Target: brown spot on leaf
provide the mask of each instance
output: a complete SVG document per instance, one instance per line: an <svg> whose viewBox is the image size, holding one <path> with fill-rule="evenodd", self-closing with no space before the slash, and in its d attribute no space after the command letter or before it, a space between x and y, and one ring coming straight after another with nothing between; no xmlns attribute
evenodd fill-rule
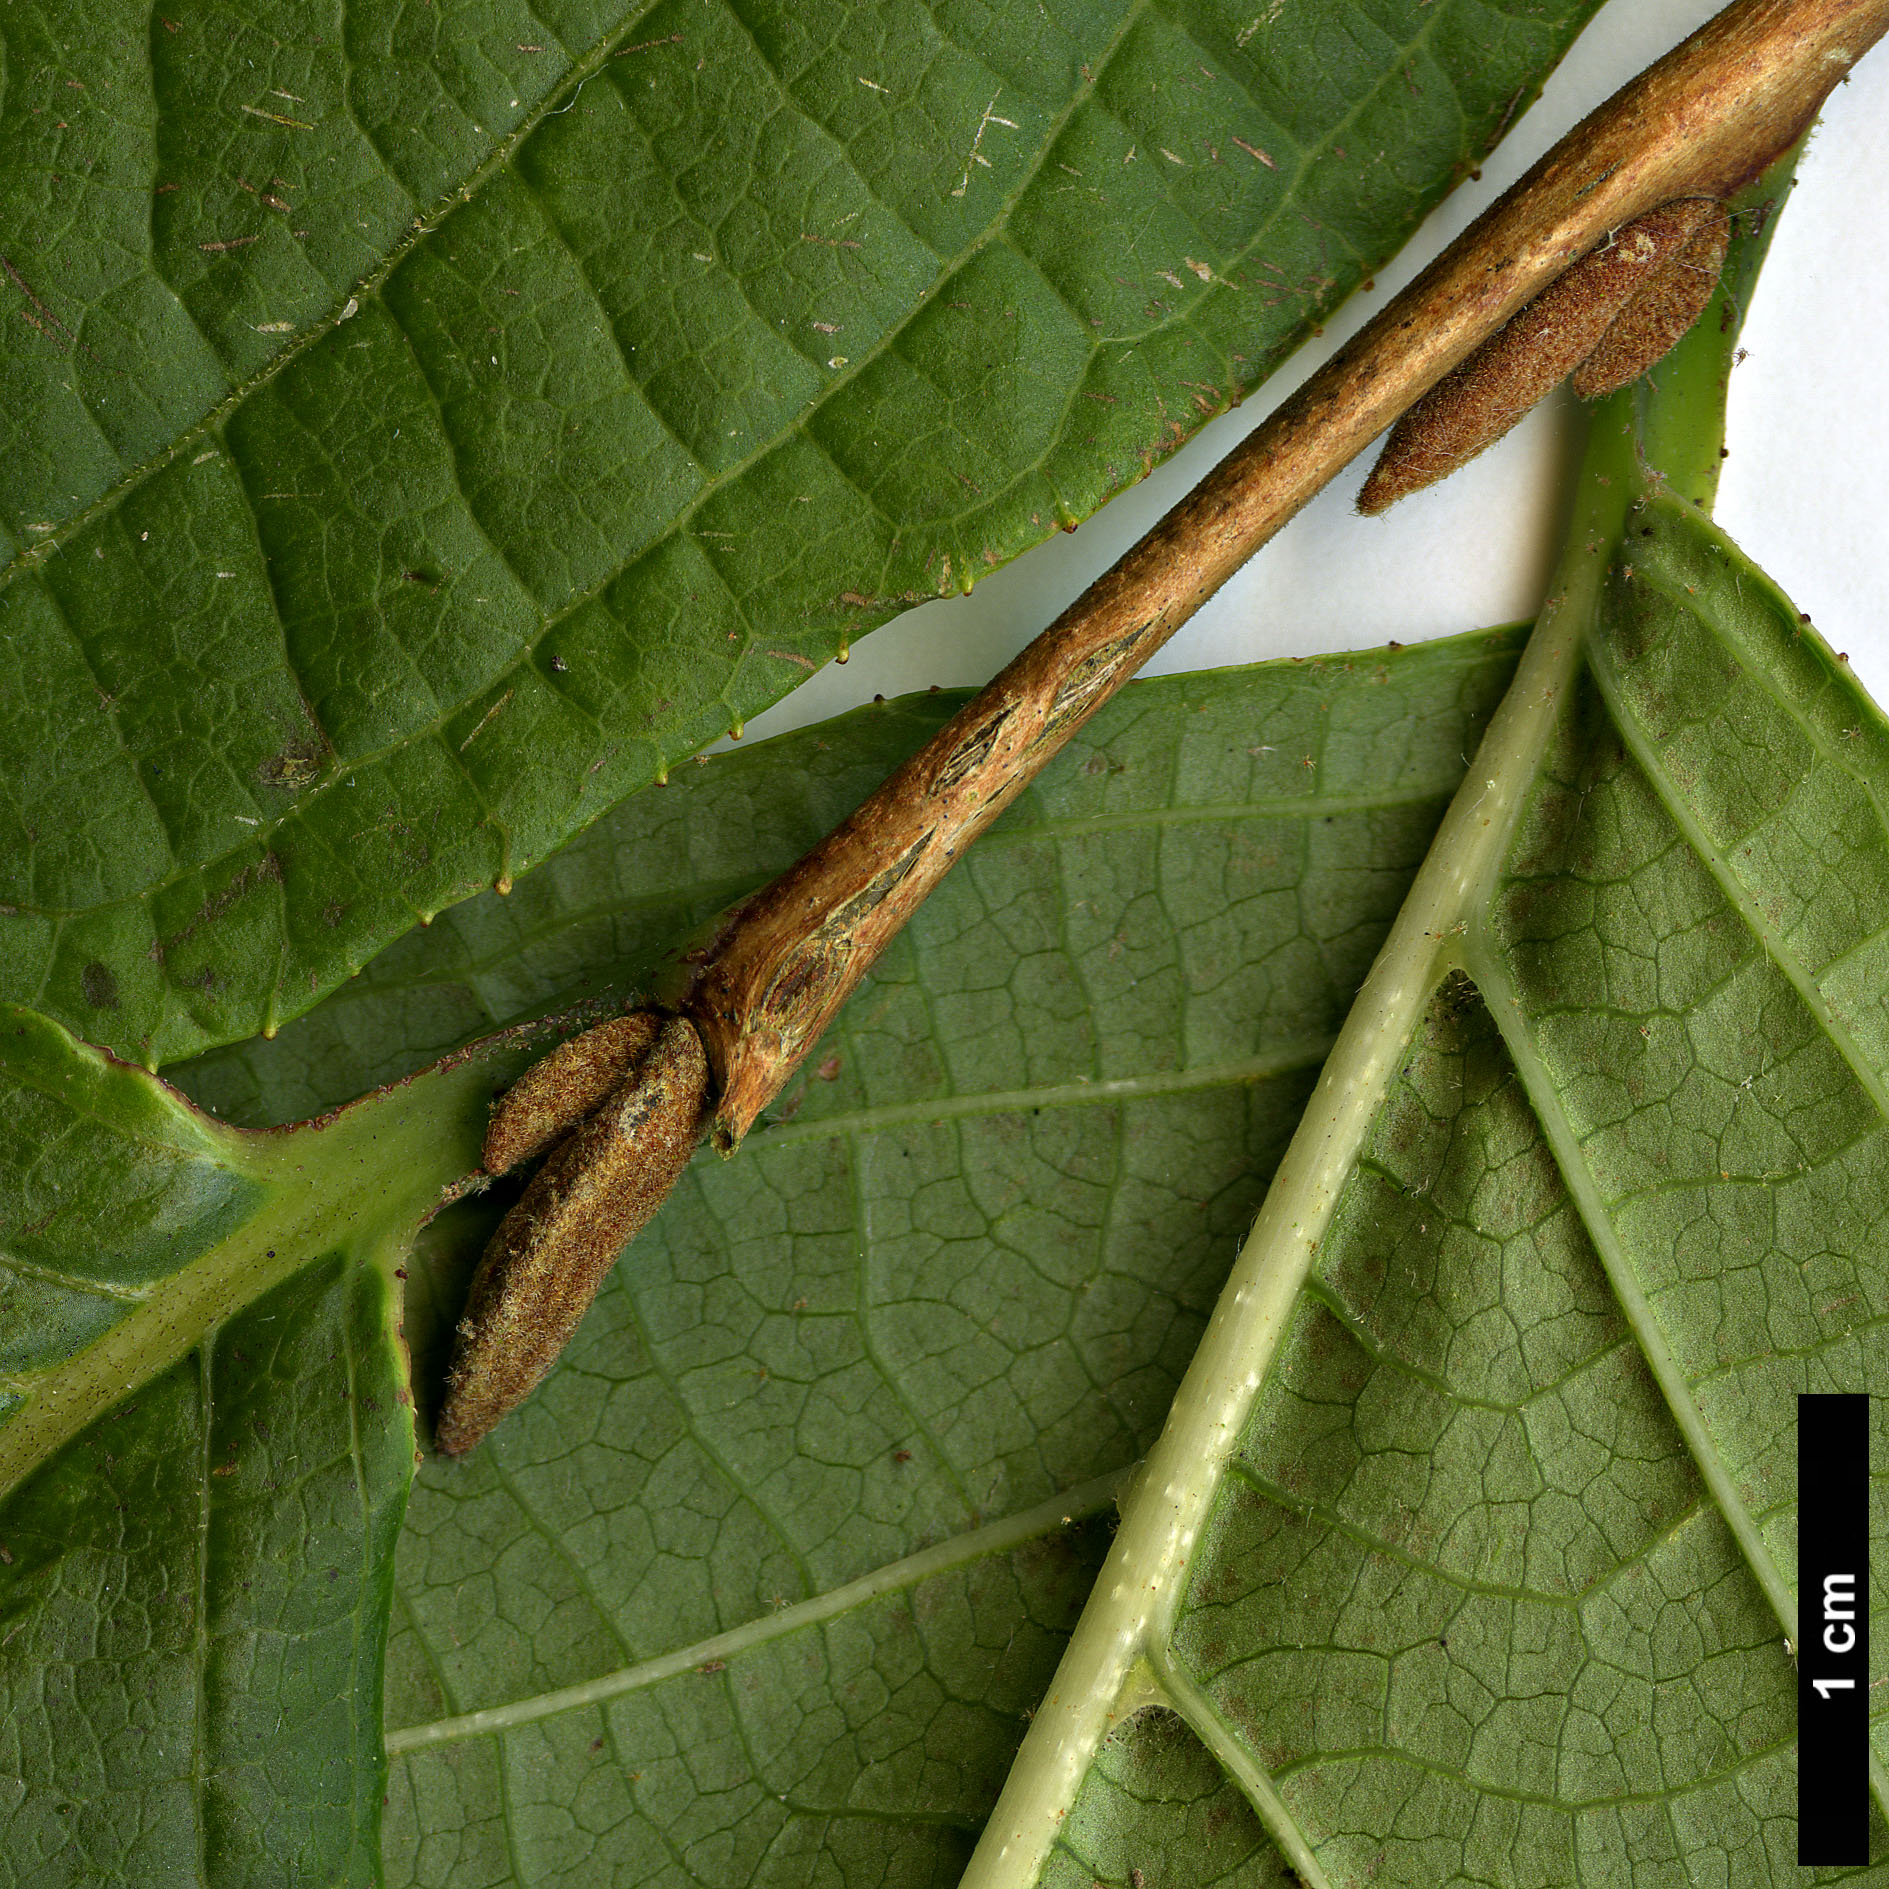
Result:
<svg viewBox="0 0 1889 1889"><path fill-rule="evenodd" d="M265 786L297 790L313 781L322 770L329 752L326 744L317 736L305 736L292 740L262 763L256 770L256 779Z"/></svg>
<svg viewBox="0 0 1889 1889"><path fill-rule="evenodd" d="M86 1002L92 1008L102 1010L117 1010L120 1006L119 990L114 973L102 962L95 960L85 965L80 976L81 989Z"/></svg>
<svg viewBox="0 0 1889 1889"><path fill-rule="evenodd" d="M283 876L280 859L271 850L237 872L222 890L205 901L193 918L177 932L162 940L163 949L168 952L187 942L207 925L214 923L259 885L267 883L280 884Z"/></svg>

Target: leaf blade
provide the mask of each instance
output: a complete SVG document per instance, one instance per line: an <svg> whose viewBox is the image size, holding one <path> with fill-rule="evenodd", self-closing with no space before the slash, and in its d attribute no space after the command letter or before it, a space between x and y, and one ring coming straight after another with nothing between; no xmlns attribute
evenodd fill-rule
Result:
<svg viewBox="0 0 1889 1889"><path fill-rule="evenodd" d="M1717 415L1695 403L1733 324L1696 334L1675 378L1695 408L1677 425L1654 394L1638 428L1603 408L1553 603L1338 1047L1300 1132L1212 1327L1057 1681L1060 1722L1032 1733L966 1882L1043 1881L1081 1804L1117 1717L1176 1708L1294 1855L1309 1847L1328 1882L1366 1881L1395 1853L1404 1871L1632 1874L1705 1842L1735 1851L1740 1880L1782 1880L1797 1870L1789 1823L1796 1603L1789 1579L1794 1391L1866 1387L1878 1376L1868 1258L1883 1245L1864 1178L1889 1127L1867 1061L1838 1030L1810 965L1836 959L1788 936L1775 875L1754 919L1750 882L1792 854L1728 843L1773 818L1817 767L1870 769L1881 716L1696 508L1642 480L1621 439L1678 443L1707 496ZM1574 1226L1592 1298L1603 1274L1639 1379L1562 1418L1558 1435L1610 1447L1637 1405L1643 1433L1619 1452L1628 1474L1661 1457L1691 1494L1617 1516L1588 1580L1640 1594L1606 1623L1582 1603L1553 1631L1566 1529L1535 1521L1557 1495L1554 1427L1513 1446L1459 1441L1504 1404L1519 1424L1568 1394L1564 1359L1511 1399L1493 1357L1454 1390L1417 1357L1459 1311L1474 1352L1479 1309L1526 1334L1534 1267L1478 1290L1475 1247L1528 1242L1554 1220ZM1521 1127L1478 1130L1439 1040L1475 1017ZM1431 1266L1421 1237L1449 1218L1468 1241L1453 1268L1431 1265L1438 1305L1368 1339L1373 1304ZM1821 879L1847 950L1867 949L1889 920L1870 869ZM1527 1553L1545 1532L1547 1561L1510 1585L1449 1564L1461 1551ZM1453 1176L1448 1125L1462 1117L1503 1156ZM1758 681L1715 640L1768 636L1782 686ZM1860 780L1844 860L1889 843ZM1860 1288L1811 1310L1798 1250ZM1303 1433L1254 1487L1247 1454L1296 1421ZM1653 1683L1631 1724L1605 1721L1630 1671ZM1808 703L1850 735L1810 747L1797 720ZM1415 1042L1389 986L1425 1000L1427 1033ZM1475 1679L1453 1671L1458 1619L1473 1626ZM1678 1504L1680 1530L1635 1548L1633 1534ZM1664 1800L1677 1846L1630 1808ZM1798 882L1824 871L1800 818ZM1745 1184L1734 1254L1724 1184ZM1887 1840L1875 1763L1872 1857ZM1781 1067L1768 1093L1751 1094L1772 1053ZM1527 1518L1504 1524L1493 1481ZM1359 1520L1340 1511L1376 1475ZM1727 1092L1714 1123L1701 1085ZM1415 1418L1427 1398L1455 1416Z"/></svg>
<svg viewBox="0 0 1889 1889"><path fill-rule="evenodd" d="M1040 1505L1053 1522L1019 1553L1065 1566L1072 1486L1113 1473L1143 1447L1282 1131L1312 1078L1296 1047L1358 974L1402 879L1386 848L1412 859L1515 657L1513 632L1384 655L1133 685L928 906L801 1087L733 1164L698 1163L533 1404L464 1466L427 1468L410 1517L390 1678L390 1725L420 1727L489 1709L505 1729L399 1755L420 1730L398 1734L396 1872L488 1868L532 1880L579 1866L549 1811L535 1808L512 1861L488 1791L555 1750L558 1777L600 1760L541 1719L509 1726L518 1703L578 1687L577 1717L612 1711L590 1695L599 1676L653 1661L661 1697L734 1685L753 1665L701 1677L694 1665L739 1651L909 1555L971 1555L955 1579L1007 1583L987 1532ZM536 1006L634 955L636 936L593 915L628 913L655 952L675 935L653 892L712 909L763 813L760 872L796 851L956 706L941 696L872 711L689 771L687 786L625 805L556 863L520 936L530 888L462 908L380 971L358 981L341 1009L205 1063L196 1076L283 1113L317 1102L344 1049L415 1028L416 1059L441 1014L474 1028L459 992ZM976 1816L874 1759L850 1773L828 1745L829 1776L873 1797L900 1845L943 1823L956 1869ZM452 1274L416 1264L407 1316L419 1383L430 1383L454 1308ZM585 1861L642 1854L707 1811L670 1788L600 1839ZM916 1745L993 1782L1027 1700L1021 1693L965 1746L915 1729ZM1031 1287L990 1302L959 1230L965 1216L991 1215ZM924 1663L952 1696L985 1696L976 1636L937 1644ZM797 1804L781 1858L826 1843L813 1798ZM630 1773L658 1733L641 1716L615 1751ZM905 1176L917 1164L938 1205L913 1219ZM991 972L1022 948L1030 969L994 998ZM1067 928L1064 887L1079 870L1092 900ZM762 1716L786 1708L773 1679L748 1699ZM818 1633L864 1632L848 1608ZM835 1816L836 1856L858 1826ZM1048 1630L1048 1597L1024 1611Z"/></svg>
<svg viewBox="0 0 1889 1889"><path fill-rule="evenodd" d="M251 53L243 35L216 56L160 30L158 78L123 73L186 180L156 200L159 263L131 273L218 358L223 402L162 447L121 439L118 468L54 503L37 450L3 455L21 480L6 525L25 547L0 582L0 615L32 685L5 703L13 780L0 988L153 1065L296 1016L417 921L544 856L606 806L758 708L902 602L951 590L1100 503L1255 382L1496 135L1592 6L1561 0L1545 25L1455 4L1384 23L1367 7L1245 38L1211 8L1173 21L1100 0L1027 27L896 3L873 15L878 41L853 48L823 11L666 5L573 14L560 75L524 24L501 29L482 77L447 56L391 67L367 36L402 30L371 15L322 47L276 46L210 101L211 74ZM75 395L59 352L23 364L22 435L93 448L130 356L105 355ZM301 225L248 171L303 179L343 179ZM1326 173L1340 146L1396 135L1410 169ZM112 176L149 177L146 136L87 129ZM272 296L306 332L279 342ZM227 140L258 160L227 177ZM37 210L0 229L30 241Z"/></svg>

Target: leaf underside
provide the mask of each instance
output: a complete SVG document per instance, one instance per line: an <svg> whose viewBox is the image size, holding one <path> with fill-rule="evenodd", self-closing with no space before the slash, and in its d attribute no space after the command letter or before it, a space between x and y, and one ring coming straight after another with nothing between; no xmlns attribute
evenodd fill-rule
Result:
<svg viewBox="0 0 1889 1889"><path fill-rule="evenodd" d="M375 1882L384 1776L380 1705L393 1558L414 1460L412 1400L390 1272L443 1183L471 1166L491 1075L480 1060L287 1137L237 1135L193 1111L147 1073L114 1063L27 1011L0 1010L0 1344L0 1846L0 1881L41 1889L105 1882L156 1886Z"/></svg>
<svg viewBox="0 0 1889 1889"><path fill-rule="evenodd" d="M520 1044L284 1138L231 1135L22 1012L0 1040L9 1109L30 1132L0 1170L0 1450L64 1396L109 1402L96 1364L127 1333L160 1333L175 1288L207 1275L196 1312L122 1401L0 1500L0 1881L954 1883L1078 1620L1122 1599L1092 1582L1269 1176L1515 661L1518 638L1138 685L1104 712L926 908L741 1157L699 1160L539 1395L466 1464L427 1463L400 1527L413 1433L387 1276L392 1244L472 1139ZM1417 112L1450 48L1560 45L1491 8L1109 10L1100 73L1055 102L1017 72L1071 62L1088 14L967 6L890 27L869 70L858 34L748 5L559 23L489 21L476 66L465 34L357 12L207 57L197 22L140 21L82 71L69 47L103 42L8 21L0 234L27 353L8 329L0 526L27 548L0 583L19 680L0 703L25 884L65 902L0 913L0 985L141 1058L175 1057L310 1005L415 916L516 871L809 662L1165 451L1191 344L1206 408L1244 384L1215 314L1266 251L1264 215L1347 243L1287 288L1272 346L1363 271L1369 231L1257 138L1286 182L1263 210L1257 248L1184 249L1181 298L1108 309L1053 388L1050 302L1016 309L1014 347L950 340L945 289L998 269L1053 275L1030 233L1099 125L1136 142L1137 229L1227 235L1160 111ZM1141 1886L1780 1882L1796 1874L1789 1620L1795 1489L1792 1398L1881 1377L1889 1249L1889 728L1789 605L1690 506L1655 497L1607 571L1510 845L1429 963L1440 972L1234 1449L1134 1705L1071 1791L1047 1864L1027 1880ZM790 859L956 705L896 704L680 776L598 821L505 901L489 894L408 938L274 1040L202 1058L192 1093L251 1123L306 1115L500 1024L609 1009L692 920ZM807 226L776 248L810 297L915 232L931 272L796 406L733 243L771 216ZM76 195L113 215L109 162L136 174L135 262L60 302L20 260ZM412 1261L404 1332L430 1399L462 1279L504 1195L463 1203L431 1227ZM603 98L700 277L615 215L623 170L584 172ZM963 163L955 244L924 223L912 155L964 106L989 166ZM747 85L748 172L715 172L684 109L726 114L728 44L767 69ZM634 319L689 325L687 397L633 360ZM651 412L700 461L693 491L619 452ZM258 481L280 469L325 481L279 556ZM1436 176L1496 126L1402 121ZM335 1218L289 1215L287 1176L330 1157ZM817 449L830 479L803 525L780 469ZM159 394L130 370L157 351L202 370ZM246 213L256 241L188 235L190 215ZM1295 160L1355 152L1346 132L1296 133ZM1409 177L1372 229L1405 227L1425 188ZM332 163L248 165L243 137ZM1879 1778L1889 1757L1889 1687L1871 1689ZM253 293L303 293L287 338ZM1880 1610L1889 1482L1873 1485Z"/></svg>
<svg viewBox="0 0 1889 1889"><path fill-rule="evenodd" d="M1889 1030L1889 725L1792 607L1690 503L1655 494L1629 514L1590 620L1506 859L1434 958L1448 969L1370 1127L1230 1460L1213 1477L1210 1514L1166 1632L1147 1651L1141 1706L1109 1737L1033 1881L1124 1884L1155 1861L1208 1881L1270 1881L1283 1851L1325 1883L1785 1883L1796 1880L1796 1396L1879 1387L1889 1369ZM1106 1572L1089 1605L1103 1624L1148 1606ZM1889 1850L1878 1784L1870 1865L1851 1873L1877 1881ZM1889 1478L1871 1496L1880 1606ZM1880 1779L1889 1715L1879 1680L1870 1712ZM1246 1817L1223 1810L1236 1782Z"/></svg>
<svg viewBox="0 0 1889 1889"><path fill-rule="evenodd" d="M1092 1523L1121 1471L1145 1450L1335 1029L1514 663L1516 632L1408 651L1140 683L1104 712L927 904L806 1073L733 1163L705 1156L609 1283L567 1358L533 1401L466 1463L422 1468L403 1539L387 1708L396 1743L448 1715L500 1707L504 1728L396 1757L386 1833L392 1881L573 1883L609 1866L701 1881L794 1880L820 1854L869 1881L954 1881L1107 1539ZM421 1060L444 1047L435 1030L481 1028L574 993L676 935L662 897L709 910L803 846L957 706L940 695L882 707L699 768L616 811L510 897L470 901L273 1042L204 1058L191 1084L262 1116L319 1106L353 1042ZM441 1343L485 1201L435 1226L410 1283L408 1326L421 1387L437 1383ZM561 1706L545 1694L599 1682L606 1696Z"/></svg>
<svg viewBox="0 0 1889 1889"><path fill-rule="evenodd" d="M429 9L332 1L159 18L117 0L64 0L0 19L0 626L12 679L0 699L0 993L151 1067L271 1027L308 1009L416 922L541 860L609 806L762 707L906 602L948 593L1098 506L1262 379L1507 127L1593 9L1594 0L1332 0L1315 8L1103 0L999 8L971 0L624 5L467 0Z"/></svg>
<svg viewBox="0 0 1889 1889"><path fill-rule="evenodd" d="M406 1487L413 1435L382 1274L336 1254L314 1259L84 1433L0 1505L0 1638L0 1772L7 1779L0 1880L41 1889L107 1882L159 1886L301 1882L371 1889L383 1786L378 1731L389 1569Z"/></svg>
<svg viewBox="0 0 1889 1889"><path fill-rule="evenodd" d="M452 1883L877 1881L954 1882L1100 1558L1121 1471L1146 1450L1329 1041L1514 663L1518 637L1501 631L1419 650L1136 684L1094 724L931 902L739 1160L699 1160L537 1397L467 1463L422 1469L402 1536L388 1679L388 1880ZM1883 723L1776 592L1688 508L1656 503L1607 606L1494 896L1393 1086L1217 1503L1160 1676L1175 1710L1141 1711L1101 1750L1045 1881L1285 1883L1280 1816L1333 1882L1767 1880L1792 1867L1791 1669L1740 1529L1790 1568L1792 1395L1872 1381L1880 1361L1881 1115L1869 1101L1882 897ZM517 1014L588 996L802 844L956 706L945 696L886 706L702 767L613 813L514 897L470 902L277 1039L203 1059L191 1085L254 1120L297 1114ZM434 1384L462 1272L499 1203L472 1202L436 1222L409 1283L418 1383ZM1649 1336L1675 1359L1737 1513L1715 1500L1647 1362Z"/></svg>

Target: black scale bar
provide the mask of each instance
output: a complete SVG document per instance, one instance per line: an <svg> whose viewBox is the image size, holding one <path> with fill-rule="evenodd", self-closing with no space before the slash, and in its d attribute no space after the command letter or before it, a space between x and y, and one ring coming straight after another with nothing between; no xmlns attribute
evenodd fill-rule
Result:
<svg viewBox="0 0 1889 1889"><path fill-rule="evenodd" d="M1860 1394L1805 1394L1798 1397L1798 1593L1799 1597L1798 1860L1799 1866L1856 1866L1869 1862L1868 1713L1868 1456L1869 1396Z"/></svg>

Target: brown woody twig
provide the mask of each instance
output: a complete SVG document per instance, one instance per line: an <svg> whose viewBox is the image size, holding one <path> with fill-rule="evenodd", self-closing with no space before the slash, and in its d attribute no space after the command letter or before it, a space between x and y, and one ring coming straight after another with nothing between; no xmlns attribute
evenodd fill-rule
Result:
<svg viewBox="0 0 1889 1889"><path fill-rule="evenodd" d="M735 1148L899 928L960 855L1105 700L1351 459L1544 289L1624 226L1677 199L1725 199L1797 139L1831 89L1889 25L1889 0L1739 0L1591 114L1266 421L855 812L786 873L729 912L706 941L681 956L657 1006L673 1022L618 1031L614 1049L560 1051L589 1074L544 1079L501 1103L486 1161L497 1172L514 1144L572 1128L486 1250L462 1326L438 1438L447 1451L470 1449L548 1370L623 1242L648 1219L705 1128L725 1154ZM596 1115L597 1069L617 1071L618 1085ZM680 1038L699 1032L700 1078Z"/></svg>

